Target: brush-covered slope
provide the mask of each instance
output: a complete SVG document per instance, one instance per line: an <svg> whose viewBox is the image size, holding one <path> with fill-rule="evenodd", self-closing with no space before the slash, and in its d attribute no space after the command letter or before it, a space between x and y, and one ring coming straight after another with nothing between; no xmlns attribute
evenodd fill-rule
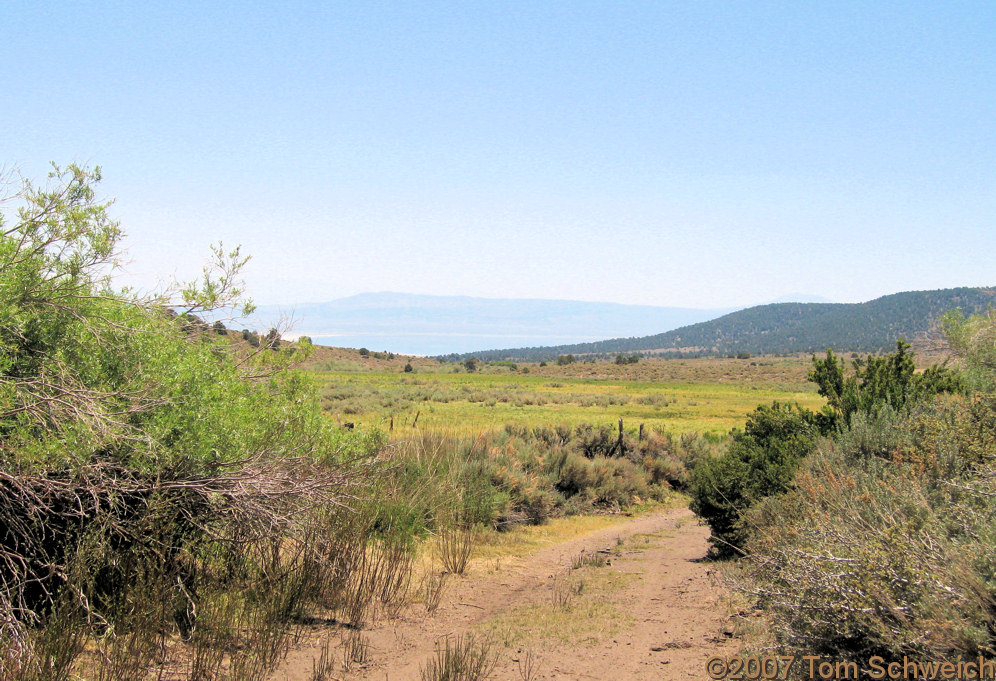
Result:
<svg viewBox="0 0 996 681"><path fill-rule="evenodd" d="M448 358L455 359L473 356L488 361L499 359L548 360L564 354L585 355L662 351L687 355L724 355L733 353L770 354L804 352L820 352L831 346L838 351L875 352L891 348L899 338L911 340L927 333L935 326L939 316L950 309L959 308L967 314L981 311L996 303L996 288L962 288L897 293L863 303L781 303L758 306L730 313L719 318L650 336L623 338L567 345L482 351Z"/></svg>

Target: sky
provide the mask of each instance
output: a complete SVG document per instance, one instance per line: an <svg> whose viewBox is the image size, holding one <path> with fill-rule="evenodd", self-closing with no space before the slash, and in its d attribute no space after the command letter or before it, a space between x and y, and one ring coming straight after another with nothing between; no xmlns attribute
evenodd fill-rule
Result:
<svg viewBox="0 0 996 681"><path fill-rule="evenodd" d="M150 289L159 280L196 277L216 241L253 255L245 274L250 296L263 305L323 301L373 291L514 298L549 298L703 308L754 305L795 291L853 303L898 291L996 284L996 2L375 2L57 2L5 0L0 12L0 164L38 181L52 162L102 166L101 195L117 199L111 213L121 222L129 261L118 281Z"/></svg>

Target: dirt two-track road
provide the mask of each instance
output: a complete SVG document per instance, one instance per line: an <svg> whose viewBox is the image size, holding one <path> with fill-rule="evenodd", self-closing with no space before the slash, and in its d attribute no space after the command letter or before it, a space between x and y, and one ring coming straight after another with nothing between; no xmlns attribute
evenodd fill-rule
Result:
<svg viewBox="0 0 996 681"><path fill-rule="evenodd" d="M490 639L497 665L488 678L498 681L531 679L598 679L626 681L708 678L704 668L709 657L734 655L738 649L722 599L725 591L713 565L705 560L708 531L686 507L631 518L515 558L475 561L464 576L449 577L440 607L430 616L421 603L414 603L394 619L379 619L364 627L362 635L366 645L366 659L343 670L341 648L325 678L388 681L416 680L444 641L470 633ZM300 647L290 653L271 681L312 681L320 643L330 632L317 630ZM572 570L582 552L596 563Z"/></svg>

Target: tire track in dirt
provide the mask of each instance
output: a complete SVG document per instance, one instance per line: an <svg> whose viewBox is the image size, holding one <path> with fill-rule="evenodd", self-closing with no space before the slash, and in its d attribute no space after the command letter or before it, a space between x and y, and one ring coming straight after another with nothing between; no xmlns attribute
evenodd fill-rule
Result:
<svg viewBox="0 0 996 681"><path fill-rule="evenodd" d="M437 643L447 637L485 629L497 637L498 666L489 679L508 681L520 679L518 663L531 650L539 665L533 679L610 679L620 681L705 678L705 663L711 656L735 654L739 644L730 635L725 610L719 602L724 593L710 563L701 561L708 549L708 531L686 507L652 513L539 550L523 558L509 560L497 571L478 561L465 576L450 579L440 607L433 616L427 616L418 604L394 620L377 620L362 630L369 644L367 662L347 673L338 666L329 678L386 681L419 680L421 667L433 656ZM562 588L565 578L594 585L576 597L579 605L547 624L564 624L563 631L531 631L553 610L551 597L555 588ZM312 643L290 653L271 681L310 681L320 639L317 635ZM608 565L570 571L571 561L582 552L610 556ZM578 640L562 640L564 630L580 626Z"/></svg>

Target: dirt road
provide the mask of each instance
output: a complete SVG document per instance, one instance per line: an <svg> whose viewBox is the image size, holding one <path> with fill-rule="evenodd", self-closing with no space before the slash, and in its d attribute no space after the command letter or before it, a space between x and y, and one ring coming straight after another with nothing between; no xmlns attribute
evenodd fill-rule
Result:
<svg viewBox="0 0 996 681"><path fill-rule="evenodd" d="M700 560L706 555L708 530L686 509L676 509L634 518L512 560L475 563L465 576L450 578L440 607L431 617L420 604L413 604L396 619L373 622L362 631L367 660L344 672L338 650L335 667L325 678L388 681L416 680L442 640L471 632L491 638L498 663L490 678L500 681L524 679L524 665L533 662L532 679L610 679L614 681L703 679L706 660L715 655L732 655L738 649L720 600L724 592L711 564ZM319 634L314 641L291 653L274 677L274 681L311 681ZM574 569L583 554L591 564Z"/></svg>

